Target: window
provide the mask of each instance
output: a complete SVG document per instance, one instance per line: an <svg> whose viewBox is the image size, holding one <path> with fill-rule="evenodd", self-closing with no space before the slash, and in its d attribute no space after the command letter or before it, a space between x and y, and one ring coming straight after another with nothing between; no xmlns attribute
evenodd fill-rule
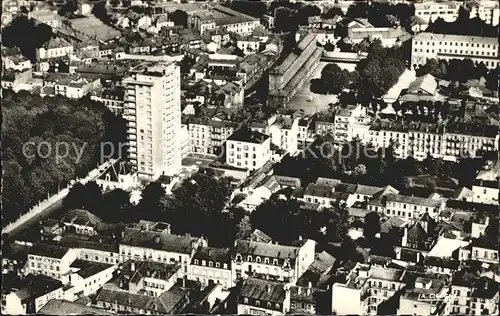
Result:
<svg viewBox="0 0 500 316"><path fill-rule="evenodd" d="M259 257L256 258L256 263L261 263L261 258Z"/></svg>
<svg viewBox="0 0 500 316"><path fill-rule="evenodd" d="M248 262L252 262L252 257L250 256L248 256L247 260Z"/></svg>
<svg viewBox="0 0 500 316"><path fill-rule="evenodd" d="M195 265L198 265L199 262L198 259L195 259L194 262Z"/></svg>

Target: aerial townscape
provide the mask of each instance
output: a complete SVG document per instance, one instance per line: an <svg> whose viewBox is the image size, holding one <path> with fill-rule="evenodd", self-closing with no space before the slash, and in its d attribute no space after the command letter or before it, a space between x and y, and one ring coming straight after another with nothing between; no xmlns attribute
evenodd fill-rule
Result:
<svg viewBox="0 0 500 316"><path fill-rule="evenodd" d="M3 0L1 17L2 169L2 314L81 315L153 314L278 315L499 315L500 291L499 241L500 149L499 72L499 2L488 0L441 1L379 0L273 0Z"/></svg>

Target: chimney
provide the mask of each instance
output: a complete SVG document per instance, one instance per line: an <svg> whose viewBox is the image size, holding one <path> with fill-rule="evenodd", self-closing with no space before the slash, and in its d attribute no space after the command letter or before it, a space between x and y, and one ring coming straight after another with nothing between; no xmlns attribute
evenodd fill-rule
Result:
<svg viewBox="0 0 500 316"><path fill-rule="evenodd" d="M182 287L184 287L185 289L186 285L186 278L185 275L182 279Z"/></svg>
<svg viewBox="0 0 500 316"><path fill-rule="evenodd" d="M212 253L211 249L208 249L208 255L209 257L213 254Z"/></svg>
<svg viewBox="0 0 500 316"><path fill-rule="evenodd" d="M147 223L146 226L146 231L149 231L149 223Z"/></svg>
<svg viewBox="0 0 500 316"><path fill-rule="evenodd" d="M160 241L160 237L158 234L156 237L155 235L154 241L157 245Z"/></svg>
<svg viewBox="0 0 500 316"><path fill-rule="evenodd" d="M300 234L298 237L299 242L300 241L304 240L303 239L303 238Z"/></svg>
<svg viewBox="0 0 500 316"><path fill-rule="evenodd" d="M191 237L191 234L190 233L186 233L187 238L188 237Z"/></svg>
<svg viewBox="0 0 500 316"><path fill-rule="evenodd" d="M135 271L135 262L131 262L131 271Z"/></svg>
<svg viewBox="0 0 500 316"><path fill-rule="evenodd" d="M299 285L297 288L297 295L300 295L301 293L301 288Z"/></svg>
<svg viewBox="0 0 500 316"><path fill-rule="evenodd" d="M121 238L124 238L124 233L126 232L122 231L121 234Z"/></svg>
<svg viewBox="0 0 500 316"><path fill-rule="evenodd" d="M267 293L270 293L271 289L270 285L268 284L266 284L266 289Z"/></svg>
<svg viewBox="0 0 500 316"><path fill-rule="evenodd" d="M309 281L308 284L308 289L311 289L312 287L312 282Z"/></svg>

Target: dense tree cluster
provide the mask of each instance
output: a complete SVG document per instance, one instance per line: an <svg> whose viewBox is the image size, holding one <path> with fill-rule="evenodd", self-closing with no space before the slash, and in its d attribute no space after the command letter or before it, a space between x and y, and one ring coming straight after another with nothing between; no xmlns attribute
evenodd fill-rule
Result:
<svg viewBox="0 0 500 316"><path fill-rule="evenodd" d="M90 182L84 186L79 184L73 186L64 201L64 206L68 209L81 208L89 211L108 222L134 223L142 219L148 220L169 222L172 226L172 232L182 234L187 233L208 238L211 245L222 247L230 246L238 234L245 234L244 210L236 208L225 211L231 193L230 178L225 177L217 178L211 170L203 170L184 180L171 195L167 195L160 182L151 182L142 190L140 202L135 206L130 204L130 194L118 188L103 194L95 182ZM119 218L115 215L119 213Z"/></svg>
<svg viewBox="0 0 500 316"><path fill-rule="evenodd" d="M356 69L358 73L358 79L355 85L359 100L362 104L366 104L373 99L383 96L398 80L401 75L405 70L405 59L401 51L396 48L384 48L379 40L375 40L368 48L368 56L357 64Z"/></svg>
<svg viewBox="0 0 500 316"><path fill-rule="evenodd" d="M25 92L16 94L4 89L3 96L2 113L4 121L2 134L4 183L2 198L4 222L6 223L17 218L40 200L46 198L48 193L56 193L59 187L64 187L70 180L83 176L96 167L101 157L100 148L102 142L112 141L116 143L125 139L125 122L115 116L102 105L86 99L76 100L71 100L60 97L50 98L45 98ZM56 155L56 150L59 150L59 154L68 156L59 159Z"/></svg>
<svg viewBox="0 0 500 316"><path fill-rule="evenodd" d="M267 13L268 8L265 2L257 1L231 1L231 8L234 10L238 11L257 18L260 18Z"/></svg>
<svg viewBox="0 0 500 316"><path fill-rule="evenodd" d="M478 17L470 17L470 13L462 7L460 7L459 16L454 22L445 22L443 18L438 18L430 24L426 31L434 33L445 34L466 35L471 36L498 37L499 29L498 25L494 26L483 20Z"/></svg>
<svg viewBox="0 0 500 316"><path fill-rule="evenodd" d="M321 78L311 80L311 92L321 94L339 94L344 89L348 88L354 74L344 69L343 71L337 64L331 63L325 66L322 70L321 74Z"/></svg>
<svg viewBox="0 0 500 316"><path fill-rule="evenodd" d="M470 79L479 79L482 77L486 77L489 72L488 68L482 62L476 65L471 59L467 59L461 60L457 59L453 59L449 61L443 60L429 59L426 64L421 66L416 69L417 76L421 76L426 74L430 74L438 78L452 81L465 82ZM495 70L491 70L492 73Z"/></svg>
<svg viewBox="0 0 500 316"><path fill-rule="evenodd" d="M276 12L275 27L276 31L281 32L293 32L297 31L299 26L309 25L308 18L314 16L318 16L321 14L321 10L317 6L313 5L308 5L304 3L298 2L294 3L284 2L280 5L281 1L279 1L274 10L273 5L275 2L272 3L270 12Z"/></svg>
<svg viewBox="0 0 500 316"><path fill-rule="evenodd" d="M283 244L289 244L296 240L300 237L313 239L319 243L336 242L341 242L344 238L347 232L347 211L342 205L337 205L332 208L324 209L319 212L315 210L311 210L301 207L301 202L294 199L282 199L276 194L263 203L251 214L250 218L251 224L254 229L259 229L269 235L276 241Z"/></svg>
<svg viewBox="0 0 500 316"><path fill-rule="evenodd" d="M26 16L22 15L17 17L8 25L2 29L2 42L3 46L12 48L15 47L19 48L22 54L33 62L36 60L36 49L41 47L48 41L49 41L53 34L50 26L44 23L36 24L33 19L28 19Z"/></svg>
<svg viewBox="0 0 500 316"><path fill-rule="evenodd" d="M371 24L377 27L387 27L392 26L397 22L392 18L396 18L399 24L409 29L412 17L414 16L415 10L414 6L402 3L394 4L396 5L380 2L373 2L370 4L367 2L357 2L350 6L346 14L347 17L352 19L357 18L367 18Z"/></svg>

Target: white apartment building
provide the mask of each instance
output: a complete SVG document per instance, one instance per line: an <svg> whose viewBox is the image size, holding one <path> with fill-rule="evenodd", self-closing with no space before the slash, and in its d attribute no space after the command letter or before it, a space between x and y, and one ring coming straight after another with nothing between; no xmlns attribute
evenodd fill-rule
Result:
<svg viewBox="0 0 500 316"><path fill-rule="evenodd" d="M61 57L73 54L73 45L64 39L62 38L52 38L42 47L36 49L36 59L39 60Z"/></svg>
<svg viewBox="0 0 500 316"><path fill-rule="evenodd" d="M212 282L221 285L225 290L233 286L231 272L231 254L229 249L216 248L212 247L200 247L191 260L189 279L199 281L203 286L207 286Z"/></svg>
<svg viewBox="0 0 500 316"><path fill-rule="evenodd" d="M113 277L113 272L117 269L117 265L98 263L77 259L70 266L71 270L65 276L62 283L71 287L64 293L65 299L70 301L74 301L85 296L96 293L99 289Z"/></svg>
<svg viewBox="0 0 500 316"><path fill-rule="evenodd" d="M53 279L42 276L36 276L34 277L30 276L27 286L15 291L2 295L2 299L5 300L5 306L2 310L2 314L17 315L35 314L49 301L53 299L62 299L64 295L64 292L62 283Z"/></svg>
<svg viewBox="0 0 500 316"><path fill-rule="evenodd" d="M240 292L237 298L237 315L263 315L278 316L287 314L290 310L291 301L290 288L289 284L254 278L249 278L244 281Z"/></svg>
<svg viewBox="0 0 500 316"><path fill-rule="evenodd" d="M190 152L213 154L217 152L227 139L237 128L239 124L234 122L212 119L208 121L191 121L186 124L189 131Z"/></svg>
<svg viewBox="0 0 500 316"><path fill-rule="evenodd" d="M179 135L181 128L180 83L180 68L173 63L162 63L160 64L143 64L133 69L131 75L123 80L125 91L124 117L127 121L127 128L130 161L137 169L139 176L151 179L156 179L161 175L174 176L181 167L181 143Z"/></svg>
<svg viewBox="0 0 500 316"><path fill-rule="evenodd" d="M273 124L269 128L269 133L271 137L271 141L273 144L290 153L293 154L297 151L298 137L299 119L294 119L290 117L286 116L279 116Z"/></svg>
<svg viewBox="0 0 500 316"><path fill-rule="evenodd" d="M490 163L485 166L485 168L478 173L472 187L473 195L473 201L479 203L494 204L498 205L499 201L499 197L500 165L500 160L498 160L494 163Z"/></svg>
<svg viewBox="0 0 500 316"><path fill-rule="evenodd" d="M469 10L471 18L478 17L493 26L499 25L500 14L500 10L498 1L484 0L473 0L466 3L465 7Z"/></svg>
<svg viewBox="0 0 500 316"><path fill-rule="evenodd" d="M126 228L119 246L119 250L122 261L131 259L138 260L145 260L169 263L178 263L181 267L180 276L188 275L188 268L196 249L200 246L208 247L206 239L193 237L187 235L183 236L151 230L142 230L131 228Z"/></svg>
<svg viewBox="0 0 500 316"><path fill-rule="evenodd" d="M220 5L216 5L205 10L200 11L188 16L188 27L193 28L198 30L200 34L207 30L218 28L222 28L228 32L233 32L242 35L250 35L260 23L259 19L253 17Z"/></svg>
<svg viewBox="0 0 500 316"><path fill-rule="evenodd" d="M423 19L427 22L434 21L439 18L441 18L447 22L453 22L457 19L460 6L454 1L446 2L424 1L426 2L416 3L414 4L415 8L415 16Z"/></svg>
<svg viewBox="0 0 500 316"><path fill-rule="evenodd" d="M7 70L9 69L16 70L21 72L26 69L31 69L32 67L31 61L27 59L19 53L20 54L4 56L2 53L2 62L3 68Z"/></svg>
<svg viewBox="0 0 500 316"><path fill-rule="evenodd" d="M271 142L269 136L261 133L244 129L239 129L228 138L226 144L226 163L231 166L244 169L253 170L258 169L271 159L271 155L270 146Z"/></svg>
<svg viewBox="0 0 500 316"><path fill-rule="evenodd" d="M356 314L361 315L365 314L376 315L378 305L392 297L396 292L405 286L404 279L406 271L397 269L384 267L376 265L371 266L358 263L347 277L344 283L339 282L332 285L332 312L338 315Z"/></svg>
<svg viewBox="0 0 500 316"><path fill-rule="evenodd" d="M444 208L445 204L444 200L401 195L397 194L388 194L368 202L368 210L378 212L387 216L396 216L405 219L419 219L424 213L428 213L432 218L436 218Z"/></svg>
<svg viewBox="0 0 500 316"><path fill-rule="evenodd" d="M58 245L65 247L71 248L77 250L77 259L87 260L88 261L105 263L114 264L118 264L120 260L118 249L116 245L105 242L101 239L91 240L85 237L81 239L67 237L63 236L58 240Z"/></svg>
<svg viewBox="0 0 500 316"><path fill-rule="evenodd" d="M54 87L56 95L62 95L68 98L78 99L90 93L95 89L101 87L101 82L100 78L82 77L73 77L73 76L61 80L56 83Z"/></svg>
<svg viewBox="0 0 500 316"><path fill-rule="evenodd" d="M362 107L361 105L356 105L354 106L348 106L347 108L338 110L334 117L334 132L335 140L339 142L349 142L356 138L364 140L368 134L370 126L370 120L368 116L366 111L366 107Z"/></svg>
<svg viewBox="0 0 500 316"><path fill-rule="evenodd" d="M28 253L28 258L26 266L26 273L37 274L42 274L58 280L62 280L63 276L70 271L70 264L77 258L78 252L76 249L70 249L52 244L45 244L41 243L33 246Z"/></svg>
<svg viewBox="0 0 500 316"><path fill-rule="evenodd" d="M435 158L442 158L449 161L454 161L461 155L467 154L472 157L478 156L481 151L491 151L496 150L499 136L496 127L482 124L455 122L447 126L441 126L429 123L411 122L381 121L373 123L368 132L367 143L371 143L376 148L387 148L392 143L396 157L404 159L410 156L418 160L423 160L429 154Z"/></svg>
<svg viewBox="0 0 500 316"><path fill-rule="evenodd" d="M303 240L300 246L289 246L250 241L246 240L237 240L234 251L232 254L232 260L231 265L233 282L245 276L249 277L266 278L273 280L289 282L293 284L298 280L309 267L314 260L315 254L315 241L311 240Z"/></svg>
<svg viewBox="0 0 500 316"><path fill-rule="evenodd" d="M408 288L402 294L399 301L399 306L397 310L397 315L408 315L412 314L421 315L432 315L436 310L442 306L443 302L446 298L449 287L445 278L438 278L433 275L423 275L416 278L414 285L414 287Z"/></svg>
<svg viewBox="0 0 500 316"><path fill-rule="evenodd" d="M462 35L438 34L423 32L414 36L412 40L412 56L411 61L412 65L424 65L430 59L442 59L446 60L457 59L463 59L468 58L477 63L483 62L487 68L492 69L498 67L500 63L498 59L498 39L494 37L466 36Z"/></svg>
<svg viewBox="0 0 500 316"><path fill-rule="evenodd" d="M498 313L499 294L498 287L498 283L493 280L486 277L476 278L478 277L462 270L456 273L455 274L452 279L450 288L449 301L445 308L444 315L454 314L481 315L497 315ZM489 286L497 289L495 290L488 290Z"/></svg>

